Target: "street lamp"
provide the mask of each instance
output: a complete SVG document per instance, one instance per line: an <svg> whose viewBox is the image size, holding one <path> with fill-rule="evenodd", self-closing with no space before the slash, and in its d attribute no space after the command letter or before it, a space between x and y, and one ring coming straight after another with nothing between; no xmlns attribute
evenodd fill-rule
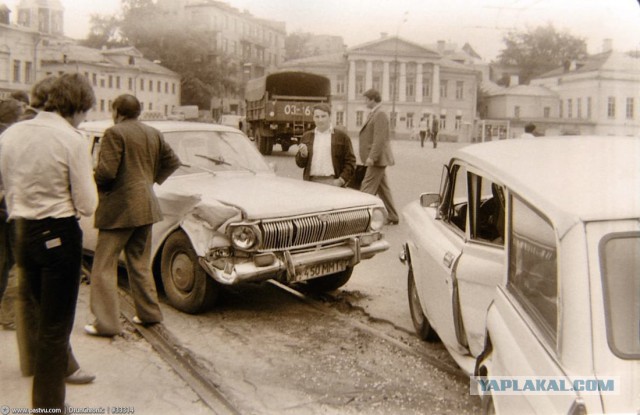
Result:
<svg viewBox="0 0 640 415"><path fill-rule="evenodd" d="M396 111L396 102L398 91L398 56L399 30L401 25L407 21L408 15L408 11L405 11L402 19L398 24L395 37L394 69L394 76L392 96L391 127L391 135L394 139L396 135L397 116Z"/></svg>

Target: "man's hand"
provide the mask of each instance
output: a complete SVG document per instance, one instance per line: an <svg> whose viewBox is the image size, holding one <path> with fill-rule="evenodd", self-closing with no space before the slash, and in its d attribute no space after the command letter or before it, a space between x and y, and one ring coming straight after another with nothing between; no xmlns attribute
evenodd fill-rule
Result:
<svg viewBox="0 0 640 415"><path fill-rule="evenodd" d="M298 152L301 157L306 158L308 157L308 149L306 145L307 144L299 144L298 148Z"/></svg>
<svg viewBox="0 0 640 415"><path fill-rule="evenodd" d="M373 159L369 158L367 158L367 160L365 162L365 166L373 166L374 164L374 163Z"/></svg>

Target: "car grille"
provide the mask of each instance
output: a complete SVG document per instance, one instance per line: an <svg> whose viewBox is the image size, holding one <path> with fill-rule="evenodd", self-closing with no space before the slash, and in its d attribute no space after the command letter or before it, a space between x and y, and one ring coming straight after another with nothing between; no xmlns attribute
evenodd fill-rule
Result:
<svg viewBox="0 0 640 415"><path fill-rule="evenodd" d="M370 214L368 209L353 210L327 213L316 215L284 219L265 221L261 223L262 238L261 250L275 250L296 248L359 234L367 232L370 219Z"/></svg>

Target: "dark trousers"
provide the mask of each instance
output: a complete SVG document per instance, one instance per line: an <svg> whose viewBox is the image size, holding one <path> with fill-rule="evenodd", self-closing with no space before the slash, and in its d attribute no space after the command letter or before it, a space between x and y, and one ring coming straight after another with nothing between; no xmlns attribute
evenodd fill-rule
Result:
<svg viewBox="0 0 640 415"><path fill-rule="evenodd" d="M427 133L427 131L419 131L419 132L421 147L424 147L424 143Z"/></svg>
<svg viewBox="0 0 640 415"><path fill-rule="evenodd" d="M65 393L65 379L68 362L69 340L74 321L76 304L79 288L82 250L82 234L77 221L74 217L58 219L50 218L40 220L29 220L19 219L14 222L14 229L16 261L21 283L25 285L19 291L21 296L26 294L37 308L34 324L37 339L32 396L32 404L34 408L51 408L64 409Z"/></svg>
<svg viewBox="0 0 640 415"><path fill-rule="evenodd" d="M363 192L379 196L383 202L388 213L388 220L395 222L399 221L399 216L394 203L390 187L389 186L386 175L386 166L368 166L360 190Z"/></svg>

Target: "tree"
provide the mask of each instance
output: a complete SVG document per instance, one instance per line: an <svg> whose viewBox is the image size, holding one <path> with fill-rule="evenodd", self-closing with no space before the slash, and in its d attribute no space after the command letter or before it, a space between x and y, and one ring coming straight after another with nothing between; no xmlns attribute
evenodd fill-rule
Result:
<svg viewBox="0 0 640 415"><path fill-rule="evenodd" d="M306 52L305 47L307 43L311 38L311 34L299 31L296 31L286 36L285 41L285 50L286 60L290 60L295 59L311 56Z"/></svg>
<svg viewBox="0 0 640 415"><path fill-rule="evenodd" d="M524 31L511 31L502 38L506 46L497 57L500 64L511 65L519 67L521 83L527 84L531 79L574 60L584 59L587 55L587 49L585 39L572 36L568 33L559 32L550 24L542 26Z"/></svg>
<svg viewBox="0 0 640 415"><path fill-rule="evenodd" d="M79 43L82 45L91 48L100 48L104 46L111 47L123 46L123 42L119 37L119 31L121 23L121 19L114 15L106 15L92 14L90 20L90 32L87 38Z"/></svg>

